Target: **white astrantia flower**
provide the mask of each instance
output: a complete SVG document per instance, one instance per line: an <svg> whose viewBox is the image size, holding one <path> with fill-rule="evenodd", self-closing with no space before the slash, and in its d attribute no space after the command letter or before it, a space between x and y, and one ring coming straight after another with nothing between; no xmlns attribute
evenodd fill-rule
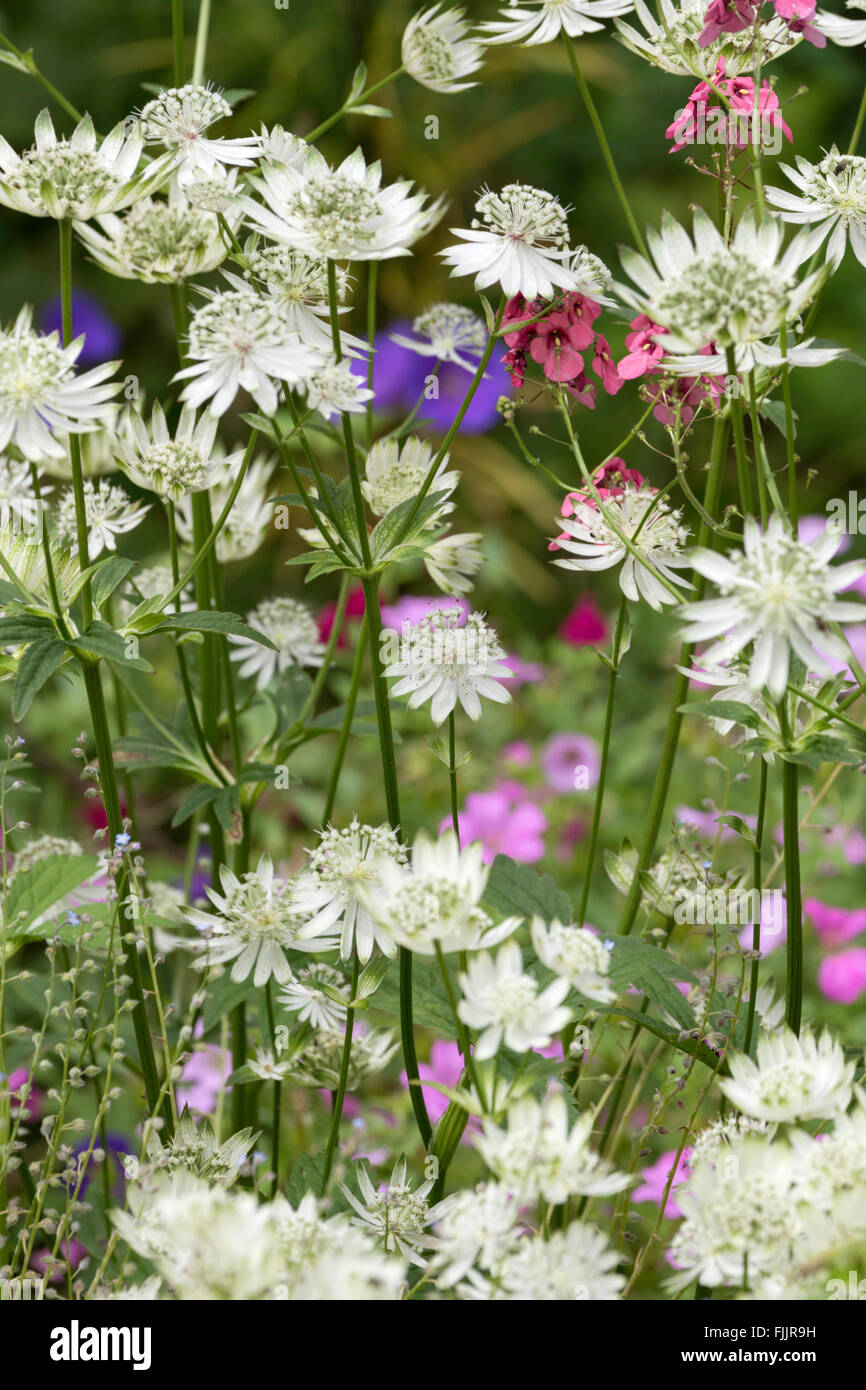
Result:
<svg viewBox="0 0 866 1390"><path fill-rule="evenodd" d="M451 596L464 596L472 591L477 573L486 558L479 546L483 538L481 533L455 533L446 535L424 545L424 564L428 574L441 592Z"/></svg>
<svg viewBox="0 0 866 1390"><path fill-rule="evenodd" d="M185 909L185 917L197 928L208 931L207 948L194 962L196 969L233 962L231 977L236 983L252 975L257 989L273 976L281 984L287 984L293 976L284 951L290 949L314 953L333 949L337 939L329 935L299 939L304 920L295 912L285 881L275 876L270 856L263 854L256 869L239 878L224 865L220 869L221 893L211 886L205 890L216 912L208 912L192 907Z"/></svg>
<svg viewBox="0 0 866 1390"><path fill-rule="evenodd" d="M663 213L660 233L649 227L647 234L650 260L628 247L621 251L622 265L638 288L616 283L616 293L623 302L668 330L662 342L668 356L662 365L685 371L685 363L676 359L686 353L688 363L701 362L703 371L715 373L727 347L752 348L758 361L782 361L780 355L760 356L758 349L767 338L775 340L781 328L797 319L819 288L826 273L822 268L798 281L796 272L801 263L801 243L796 239L783 252L784 223L768 215L759 224L749 211L739 220L732 242L728 246L707 213L698 207L694 215L693 237L668 213ZM716 358L695 355L710 342L716 347ZM788 359L797 362L793 351Z"/></svg>
<svg viewBox="0 0 866 1390"><path fill-rule="evenodd" d="M775 1123L831 1118L844 1113L852 1099L855 1061L846 1062L843 1047L826 1031L817 1039L806 1029L799 1037L787 1028L774 1035L765 1034L758 1040L756 1061L742 1053L735 1053L729 1058L730 1077L719 1082L724 1094L739 1110L757 1119Z"/></svg>
<svg viewBox="0 0 866 1390"><path fill-rule="evenodd" d="M824 654L844 662L848 660L849 646L829 630L830 623L866 621L863 605L841 600L836 596L864 572L866 561L853 561L834 568L830 563L843 538L826 529L808 544L788 534L780 517L772 516L764 533L753 518L745 518L742 552L724 556L700 548L690 554L694 569L714 583L721 596L683 605L680 611L689 622L682 634L687 641L702 642L716 638L700 657L711 666L724 663L754 643L747 681L754 690L768 689L774 700L780 700L787 686L791 650L804 662L807 670L832 674Z"/></svg>
<svg viewBox="0 0 866 1390"><path fill-rule="evenodd" d="M577 281L575 292L592 299L595 303L611 307L615 306L615 301L606 294L607 290L611 287L613 279L611 271L604 262L584 245L580 245L571 254L569 266Z"/></svg>
<svg viewBox="0 0 866 1390"><path fill-rule="evenodd" d="M329 303L327 261L277 244L248 251L246 256L249 272L264 285L268 293L283 309L287 326L312 348L330 355L333 351L333 340L329 320ZM337 301L343 313L351 277L346 270L336 266ZM345 355L357 355L357 351L367 346L363 341L345 332L340 332L341 348Z"/></svg>
<svg viewBox="0 0 866 1390"><path fill-rule="evenodd" d="M306 403L309 409L318 411L329 421L333 415L344 413L363 413L367 407L367 402L373 399L375 393L365 386L360 377L353 372L349 361L333 359L310 374L305 381Z"/></svg>
<svg viewBox="0 0 866 1390"><path fill-rule="evenodd" d="M301 1050L292 1054L290 1075L293 1082L307 1088L337 1090L342 1072L345 1037L345 1028L341 1026L334 1029L322 1028L314 1031ZM354 1091L370 1076L381 1071L393 1057L400 1044L389 1029L366 1030L361 1024L355 1023L347 1079L347 1091Z"/></svg>
<svg viewBox="0 0 866 1390"><path fill-rule="evenodd" d="M98 426L88 432L79 435L82 472L83 477L94 477L113 473L118 469L115 457L116 442L116 428L120 415L120 407L111 402ZM72 481L69 435L60 432L58 438L63 450L62 456L47 456L40 461L40 469L54 478Z"/></svg>
<svg viewBox="0 0 866 1390"><path fill-rule="evenodd" d="M297 385L320 367L323 358L289 329L280 306L257 294L250 288L215 292L204 291L207 301L196 310L190 321L187 352L192 364L182 369L172 379L187 381L180 398L196 408L208 400L211 415L221 416L228 410L240 388L248 391L264 415L273 416L279 404L279 383Z"/></svg>
<svg viewBox="0 0 866 1390"><path fill-rule="evenodd" d="M835 270L841 262L847 242L862 265L866 266L866 157L841 153L834 144L821 161L813 164L801 156L796 156L796 169L784 164L780 165L781 170L799 191L799 195L786 189L769 186L765 190L767 201L773 205L784 222L798 224L814 224L812 233L802 242L800 254L805 261L828 239L826 261Z"/></svg>
<svg viewBox="0 0 866 1390"><path fill-rule="evenodd" d="M709 44L701 46L699 39L706 25L707 0L659 0L658 7L634 0L634 11L643 31L621 19L615 19L618 39L625 47L654 66L668 73L685 77L713 79L720 58L724 58L726 77L753 71L758 52L763 66L803 41L802 36L791 29L786 20L774 12L763 21L759 7L757 19L738 32L721 34Z"/></svg>
<svg viewBox="0 0 866 1390"><path fill-rule="evenodd" d="M814 22L815 27L837 45L849 47L866 45L866 15L861 19L848 18L825 10L820 10ZM866 11L865 0L846 0L846 9Z"/></svg>
<svg viewBox="0 0 866 1390"><path fill-rule="evenodd" d="M743 704L754 710L763 720L770 718L770 711L760 693L749 684L747 667L743 668L738 660L725 665L708 663L702 656L695 656L691 670L680 666L676 668L696 682L716 688L709 701L722 701ZM708 721L720 736L725 737L735 727L736 721L726 718L713 718Z"/></svg>
<svg viewBox="0 0 866 1390"><path fill-rule="evenodd" d="M170 1174L157 1173L147 1182L127 1185L128 1209L113 1208L110 1216L123 1241L154 1265L178 1300L256 1300L267 1297L280 1282L284 1266L270 1203L261 1204L253 1191L210 1184L188 1172L180 1171Z"/></svg>
<svg viewBox="0 0 866 1390"><path fill-rule="evenodd" d="M172 162L167 156L149 163L137 174L143 147L141 128L120 121L100 145L90 115L85 115L69 138L57 136L47 108L40 113L35 124L35 145L19 157L0 136L0 203L33 216L84 221L101 214L116 212L159 188L169 177Z"/></svg>
<svg viewBox="0 0 866 1390"><path fill-rule="evenodd" d="M99 478L84 480L83 488L87 529L88 557L91 562L99 557L104 550L116 551L116 536L129 532L137 527L150 509L150 504L135 503L120 486ZM78 547L76 506L74 490L70 488L60 495L56 515L57 529L61 543L75 553Z"/></svg>
<svg viewBox="0 0 866 1390"><path fill-rule="evenodd" d="M330 1217L320 1211L315 1197L309 1190L295 1210L280 1196L266 1206L272 1214L285 1267L281 1291L276 1297L285 1296L288 1300L309 1302L338 1301L353 1303L364 1301L396 1301L404 1291L406 1267L402 1261L386 1254L367 1232L350 1223L343 1212Z"/></svg>
<svg viewBox="0 0 866 1390"><path fill-rule="evenodd" d="M37 499L29 463L25 460L16 460L0 454L0 526L5 526L13 516L23 519L35 519L37 510ZM41 492L43 497L51 490L41 487Z"/></svg>
<svg viewBox="0 0 866 1390"><path fill-rule="evenodd" d="M502 20L486 22L480 26L482 38L486 44L509 43L521 43L526 46L550 43L562 34L572 38L603 29L603 21L613 16L625 14L633 8L634 0L525 0L518 6L514 0L509 0L509 8L501 10Z"/></svg>
<svg viewBox="0 0 866 1390"><path fill-rule="evenodd" d="M100 422L113 417L116 409L112 399L120 389L120 384L108 380L118 363L108 362L75 376L75 364L84 346L83 334L64 348L56 332L43 336L32 329L32 308L24 306L10 327L0 331L0 453L12 443L31 462L62 458L67 454L63 436L70 433L80 434L96 429Z"/></svg>
<svg viewBox="0 0 866 1390"><path fill-rule="evenodd" d="M427 195L421 190L414 192L412 181L402 180L382 187L381 163L367 165L359 148L334 170L317 150L311 146L302 170L283 164L266 163L250 181L264 201L264 206L247 197L244 203L248 224L272 240L313 256L339 260L381 260L409 254L410 247L436 225L445 209L441 198L427 205Z"/></svg>
<svg viewBox="0 0 866 1390"><path fill-rule="evenodd" d="M268 648L248 637L230 634L231 660L240 662L239 673L242 677L255 676L257 689L264 689L275 676L292 667L321 666L325 649L320 640L318 626L307 605L286 595L261 601L246 619L248 625L268 638L274 646Z"/></svg>
<svg viewBox="0 0 866 1390"><path fill-rule="evenodd" d="M530 1301L617 1301L626 1282L625 1275L616 1272L619 1257L617 1251L609 1247L605 1238L596 1228L580 1221L571 1221L564 1231L554 1231L546 1237L535 1235L520 1241L510 1250L495 1271L495 1282L490 1295L493 1300Z"/></svg>
<svg viewBox="0 0 866 1390"><path fill-rule="evenodd" d="M232 107L219 92L206 85L188 84L179 88L166 89L143 107L139 115L145 143L162 145L173 157L174 180L182 186L204 175L211 176L223 165L248 167L254 164L260 153L260 142L255 135L233 139L207 136L205 132L214 124L232 115Z"/></svg>
<svg viewBox="0 0 866 1390"><path fill-rule="evenodd" d="M428 1231L429 1226L446 1212L455 1200L452 1196L430 1207L427 1199L437 1181L430 1177L414 1190L407 1180L407 1167L405 1158L401 1156L396 1162L387 1186L377 1191L364 1167L359 1164L355 1170L362 1201L343 1183L340 1188L355 1214L351 1222L373 1236L388 1254L398 1252L412 1264L424 1268L428 1261L419 1253L433 1243Z"/></svg>
<svg viewBox="0 0 866 1390"><path fill-rule="evenodd" d="M440 362L451 362L474 374L487 343L488 335L484 322L470 309L448 302L441 302L431 306L412 321L412 332L418 336L413 338L397 333L390 334L392 341L423 356L431 357Z"/></svg>
<svg viewBox="0 0 866 1390"><path fill-rule="evenodd" d="M736 1146L748 1136L771 1135L768 1123L740 1114L729 1114L711 1121L696 1133L690 1144L689 1166L695 1168L700 1164L707 1163L717 1167L724 1163L727 1156L736 1150Z"/></svg>
<svg viewBox="0 0 866 1390"><path fill-rule="evenodd" d="M278 998L278 1004L287 1012L296 1013L300 1022L308 1022L312 1028L335 1030L344 1026L349 1000L349 995L344 978L337 970L323 962L314 962L296 973L283 988ZM342 997L342 1003L333 997L335 992Z"/></svg>
<svg viewBox="0 0 866 1390"><path fill-rule="evenodd" d="M270 532L273 519L273 507L268 505L275 462L272 456L254 458L248 467L229 514L217 538L216 553L220 563L225 564L246 559L255 554ZM211 511L214 519L222 514L233 488L237 471L242 465L242 460L227 471L227 476L210 489ZM193 545L192 505L190 497L184 497L177 505L178 532L187 545ZM222 457L218 440L213 458Z"/></svg>
<svg viewBox="0 0 866 1390"><path fill-rule="evenodd" d="M408 74L420 84L436 92L448 94L464 90L477 84L463 80L480 69L483 63L483 45L471 36L471 25L466 22L465 11L457 7L443 11L440 3L413 16L404 30L401 47L402 64Z"/></svg>
<svg viewBox="0 0 866 1390"><path fill-rule="evenodd" d="M766 1137L744 1135L705 1161L690 1160L690 1177L677 1187L676 1199L685 1216L669 1246L669 1258L676 1271L666 1285L673 1291L683 1290L695 1280L711 1289L720 1286L743 1287L745 1267L750 1286L761 1275L789 1267L802 1236L802 1218L792 1191L792 1153L787 1143L768 1143Z"/></svg>
<svg viewBox="0 0 866 1390"><path fill-rule="evenodd" d="M189 207L205 213L225 215L227 222L234 226L239 217L239 197L241 191L238 186L238 168L225 169L220 166L208 174L196 174L192 181L183 186L183 194Z"/></svg>
<svg viewBox="0 0 866 1390"><path fill-rule="evenodd" d="M401 441L394 438L384 438L375 442L368 452L365 464L365 479L360 486L375 516L380 517L417 494L428 474L434 454L433 445L414 436L410 436ZM459 475L456 471L448 472L448 454L441 461L427 495L442 493L450 497L459 483ZM453 509L453 504L443 501L443 505L427 522L428 526L435 525L438 519Z"/></svg>
<svg viewBox="0 0 866 1390"><path fill-rule="evenodd" d="M354 816L351 824L341 829L330 826L319 832L321 842L310 854L310 865L292 882L293 899L296 910L307 918L305 930L314 935L339 926L341 932L340 951L343 959L349 959L355 949L362 964L368 963L375 944L386 956L395 957L397 948L392 937L371 914L366 904L367 895L376 894L380 886L382 869L385 862L405 865L408 856L395 830L386 824L375 826L360 823Z"/></svg>
<svg viewBox="0 0 866 1390"><path fill-rule="evenodd" d="M498 682L514 674L502 661L506 654L495 633L480 613L470 613L462 627L463 610L459 607L433 609L415 624L404 623L399 658L386 665L385 676L397 681L390 691L394 697L409 694L409 708L414 710L430 699L433 724L440 725L459 703L472 720L479 720L482 712L481 696L499 703L510 702L510 692Z"/></svg>
<svg viewBox="0 0 866 1390"><path fill-rule="evenodd" d="M82 222L76 223L76 232L96 262L113 275L146 283L178 284L194 275L207 273L223 263L229 250L215 214L190 206L183 196L175 194L169 199L141 199L121 217L113 213L99 215L96 226ZM226 221L238 221L229 214Z"/></svg>
<svg viewBox="0 0 866 1390"><path fill-rule="evenodd" d="M483 951L472 958L467 971L458 975L462 997L457 1006L458 1015L470 1028L482 1030L474 1047L475 1058L484 1060L494 1056L502 1044L520 1053L549 1046L553 1037L565 1027L573 1015L562 1003L569 991L569 981L560 977L541 992L536 978L523 971L521 947L514 941L508 941L493 955Z"/></svg>
<svg viewBox="0 0 866 1390"><path fill-rule="evenodd" d="M255 1141L254 1132L248 1128L231 1135L224 1143L220 1143L208 1118L197 1124L185 1108L171 1138L165 1143L156 1128L150 1129L143 1157L147 1172L143 1175L140 1166L135 1180L148 1177L150 1172L169 1172L185 1171L225 1188L232 1187L240 1175L240 1169Z"/></svg>
<svg viewBox="0 0 866 1390"><path fill-rule="evenodd" d="M513 1195L496 1183L488 1182L455 1193L448 1209L437 1218L434 1231L435 1245L431 1263L436 1282L442 1288L452 1288L461 1282L473 1267L486 1270L499 1267L504 1256L515 1246L522 1229L515 1224L519 1216L519 1207Z"/></svg>
<svg viewBox="0 0 866 1390"><path fill-rule="evenodd" d="M286 166L299 170L303 170L312 146L303 138L285 130L281 125L277 124L269 128L262 124L258 138L261 157L267 163Z"/></svg>
<svg viewBox="0 0 866 1390"><path fill-rule="evenodd" d="M532 919L531 936L533 947L540 961L586 997L600 1003L610 1003L617 995L608 980L612 952L597 935L586 928L571 924L565 925L556 917L548 925L539 915Z"/></svg>
<svg viewBox="0 0 866 1390"><path fill-rule="evenodd" d="M553 299L557 287L572 291L578 282L568 266L569 236L566 211L555 196L543 190L524 184L510 184L497 193L486 188L476 201L475 210L478 214L468 229L451 228L452 232L468 244L449 247L438 253L452 267L451 276L474 275L476 289L480 290L498 282L509 299L521 293L528 302L539 297Z"/></svg>
<svg viewBox="0 0 866 1390"><path fill-rule="evenodd" d="M374 921L400 945L421 954L434 955L438 946L445 952L482 949L500 944L520 926L520 917L510 917L497 924L481 906L490 871L483 861L483 847L479 841L462 849L454 832L449 829L435 841L422 832L415 837L408 866L390 858L381 864L378 885L361 885L359 891Z"/></svg>
<svg viewBox="0 0 866 1390"><path fill-rule="evenodd" d="M488 1119L482 1121L482 1134L474 1141L479 1153L502 1185L516 1196L519 1203L541 1200L559 1205L573 1195L608 1195L621 1191L634 1183L635 1177L618 1171L588 1147L594 1118L588 1111L569 1129L569 1112L562 1093L551 1092L540 1102L530 1096L524 1096L509 1107L505 1129Z"/></svg>
<svg viewBox="0 0 866 1390"><path fill-rule="evenodd" d="M280 1061L276 1059L272 1050L259 1048L254 1058L247 1061L248 1068L256 1077L264 1081L279 1082L286 1080L290 1073L290 1063L286 1061Z"/></svg>
<svg viewBox="0 0 866 1390"><path fill-rule="evenodd" d="M643 558L672 585L691 587L688 582L674 573L676 569L688 567L691 561L684 551L689 532L681 522L682 510L672 509L666 499L658 500L658 490L643 483L639 488L627 481L621 497L604 499L603 509L589 498L574 502L572 515L556 518L564 533L556 539L557 548L568 553L567 558L555 558L553 563L566 569L594 572L622 565L619 578L620 588L627 598L636 602L642 597L656 611L677 600L643 562ZM627 537L638 554L627 547L622 537Z"/></svg>
<svg viewBox="0 0 866 1390"><path fill-rule="evenodd" d="M214 454L218 421L207 412L197 419L195 409L184 405L174 435L170 432L161 403L155 402L148 427L139 411L129 410L124 414L117 432L117 457L126 474L136 485L176 502L189 494L205 491L239 465L244 453L239 451L229 456Z"/></svg>

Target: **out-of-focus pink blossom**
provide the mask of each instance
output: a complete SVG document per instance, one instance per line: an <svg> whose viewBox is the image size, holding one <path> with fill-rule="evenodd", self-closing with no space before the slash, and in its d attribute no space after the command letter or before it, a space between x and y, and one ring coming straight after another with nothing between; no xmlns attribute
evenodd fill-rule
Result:
<svg viewBox="0 0 866 1390"><path fill-rule="evenodd" d="M506 761L517 767L527 767L532 763L533 753L530 744L524 740L519 740L507 744L503 750L503 755Z"/></svg>
<svg viewBox="0 0 866 1390"><path fill-rule="evenodd" d="M823 945L830 948L844 944L866 931L866 909L848 909L832 906L814 898L804 899L803 907Z"/></svg>
<svg viewBox="0 0 866 1390"><path fill-rule="evenodd" d="M214 1112L219 1094L232 1088L225 1083L232 1070L231 1053L216 1044L207 1043L195 1050L184 1066L181 1078L177 1088L177 1094L180 1105L189 1105L190 1109L208 1115ZM200 1038L203 1030L203 1022L199 1020L194 1033L194 1038Z"/></svg>
<svg viewBox="0 0 866 1390"><path fill-rule="evenodd" d="M641 1202L645 1201L660 1205L673 1169L677 1151L669 1150L659 1156L655 1163L646 1166L641 1169L642 1183L634 1189L631 1195L631 1201ZM691 1147L685 1147L676 1164L676 1169L664 1209L664 1216L671 1218L679 1218L684 1214L677 1203L674 1195L678 1187L682 1186L691 1176L689 1161L692 1151Z"/></svg>
<svg viewBox="0 0 866 1390"><path fill-rule="evenodd" d="M855 947L832 955L823 960L819 966L817 980L820 991L828 999L845 1004L853 1004L866 990L866 947Z"/></svg>
<svg viewBox="0 0 866 1390"><path fill-rule="evenodd" d="M601 645L606 641L609 629L605 616L591 595L582 595L566 617L559 629L559 637L570 645L576 647Z"/></svg>
<svg viewBox="0 0 866 1390"><path fill-rule="evenodd" d="M543 836L547 828L547 819L542 810L530 799L515 800L510 788L497 788L488 792L476 792L468 794L463 810L457 813L461 845L480 840L483 847L483 861L490 864L499 852L519 862L534 863L543 857L545 850ZM445 817L440 824L440 832L451 826L451 817Z"/></svg>
<svg viewBox="0 0 866 1390"><path fill-rule="evenodd" d="M597 783L600 766L600 756L598 746L591 737L577 733L560 733L549 738L542 755L542 764L548 785L556 792L565 793L588 789ZM584 776L578 777L579 769L584 769Z"/></svg>

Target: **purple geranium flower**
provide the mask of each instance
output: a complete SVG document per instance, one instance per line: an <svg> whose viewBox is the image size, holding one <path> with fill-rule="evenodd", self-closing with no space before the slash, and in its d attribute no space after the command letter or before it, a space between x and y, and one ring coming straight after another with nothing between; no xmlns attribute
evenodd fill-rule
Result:
<svg viewBox="0 0 866 1390"><path fill-rule="evenodd" d="M84 291L73 291L71 305L74 337L84 334L85 342L78 360L78 367L94 366L115 358L121 353L123 336L119 327L109 315L99 299ZM40 312L40 324L42 331L62 333L62 314L61 299L57 297L46 303Z"/></svg>

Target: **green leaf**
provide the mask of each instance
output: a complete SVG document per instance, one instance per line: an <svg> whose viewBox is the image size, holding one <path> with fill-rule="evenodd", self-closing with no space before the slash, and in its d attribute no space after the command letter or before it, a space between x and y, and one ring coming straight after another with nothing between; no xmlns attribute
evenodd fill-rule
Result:
<svg viewBox="0 0 866 1390"><path fill-rule="evenodd" d="M528 917L539 915L546 923L557 918L565 924L573 922L573 909L568 895L560 890L550 875L542 875L527 865L518 863L505 855L498 853L493 863L484 897L485 903L504 916L517 914Z"/></svg>
<svg viewBox="0 0 866 1390"><path fill-rule="evenodd" d="M162 743L146 737L127 737L114 740L114 762L117 767L133 769L145 766L152 768L173 768L201 775L204 765L197 752L191 748L183 746L179 747L171 743Z"/></svg>
<svg viewBox="0 0 866 1390"><path fill-rule="evenodd" d="M27 934L33 921L56 905L96 873L99 863L98 856L92 854L72 855L59 854L47 857L16 876L9 888L6 901L6 915L9 925L9 938ZM25 913L27 920L20 924L15 922L20 913Z"/></svg>
<svg viewBox="0 0 866 1390"><path fill-rule="evenodd" d="M448 998L446 994L437 963L415 954L413 961L413 999L415 1024L433 1029L442 1036L452 1039L456 1038L456 1027ZM398 1018L400 1013L399 982L399 968L396 962L391 961L377 991L374 1006L376 1010Z"/></svg>
<svg viewBox="0 0 866 1390"><path fill-rule="evenodd" d="M153 674L153 667L141 657L134 657L127 654L128 642L123 636L101 621L95 621L79 636L71 640L68 644L73 651L83 652L103 658L112 663Z"/></svg>
<svg viewBox="0 0 866 1390"><path fill-rule="evenodd" d="M427 495L418 507L404 536L403 532L408 518L416 506L416 498L408 498L391 509L378 523L370 535L370 545L373 558L378 561L386 558L399 537L402 543L408 542L419 534L440 509L448 494L444 492L435 492Z"/></svg>
<svg viewBox="0 0 866 1390"><path fill-rule="evenodd" d="M619 1005L602 1006L596 1005L594 1011L600 1014L624 1018L636 1024L676 1049L701 1061L712 1070L723 1076L729 1074L729 1068L727 1062L720 1063L719 1057L703 1042L697 1039L681 1038L676 1031L663 1022L648 1015Z"/></svg>
<svg viewBox="0 0 866 1390"><path fill-rule="evenodd" d="M207 611L183 612L165 619L154 628L152 632L179 630L206 632L216 632L244 637L269 648L276 649L274 643L261 632L251 627L235 613Z"/></svg>
<svg viewBox="0 0 866 1390"><path fill-rule="evenodd" d="M34 698L62 663L67 653L66 644L57 636L46 636L33 641L26 649L20 660L11 705L12 718L17 724L24 718Z"/></svg>
<svg viewBox="0 0 866 1390"><path fill-rule="evenodd" d="M689 702L679 707L679 712L700 715L707 718L730 720L749 728L758 729L761 725L760 715L750 706L737 701L719 700Z"/></svg>
<svg viewBox="0 0 866 1390"><path fill-rule="evenodd" d="M355 995L355 1000L368 998L376 992L389 967L390 963L386 957L377 957L369 962L362 972L359 978Z"/></svg>
<svg viewBox="0 0 866 1390"><path fill-rule="evenodd" d="M98 562L94 568L98 571L92 581L92 592L93 604L100 609L106 601L116 589L136 566L136 562L120 556L114 555Z"/></svg>
<svg viewBox="0 0 866 1390"><path fill-rule="evenodd" d="M189 792L175 812L171 822L172 827L179 826L211 804L219 794L220 788L213 785L197 785Z"/></svg>
<svg viewBox="0 0 866 1390"><path fill-rule="evenodd" d="M286 1197L292 1206L297 1208L308 1191L312 1192L318 1200L322 1192L324 1177L325 1153L321 1152L315 1155L302 1154L293 1163L289 1177L285 1184Z"/></svg>
<svg viewBox="0 0 866 1390"><path fill-rule="evenodd" d="M41 636L55 634L55 627L47 618L26 614L20 614L0 618L0 646L16 646L30 642Z"/></svg>
<svg viewBox="0 0 866 1390"><path fill-rule="evenodd" d="M674 1017L683 1029L692 1029L697 1025L692 1009L673 982L680 981L695 983L695 975L661 948L654 946L638 937L612 935L608 939L614 943L609 975L612 986L620 993L631 986L641 991L660 1008Z"/></svg>
<svg viewBox="0 0 866 1390"><path fill-rule="evenodd" d="M252 974L246 979L238 982L232 981L230 974L226 973L220 977L209 987L203 1015L202 1031L205 1036L217 1025L222 1017L250 997L255 991Z"/></svg>

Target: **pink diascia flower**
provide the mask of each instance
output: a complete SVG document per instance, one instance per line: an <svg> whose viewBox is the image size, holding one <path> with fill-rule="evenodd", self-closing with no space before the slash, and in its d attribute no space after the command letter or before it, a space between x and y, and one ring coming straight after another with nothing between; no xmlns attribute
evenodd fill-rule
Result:
<svg viewBox="0 0 866 1390"><path fill-rule="evenodd" d="M825 35L810 22L815 18L817 7L816 0L773 0L775 13L786 22L791 33L800 34L808 42L817 48L822 49L826 47L827 40Z"/></svg>
<svg viewBox="0 0 866 1390"><path fill-rule="evenodd" d="M591 595L583 595L578 600L565 619L559 629L559 637L569 645L576 647L601 645L606 641L608 634L608 624L605 616Z"/></svg>
<svg viewBox="0 0 866 1390"><path fill-rule="evenodd" d="M677 1150L670 1150L661 1154L656 1162L641 1169L642 1183L632 1191L631 1200L639 1202L646 1201L660 1206L673 1168ZM664 1216L677 1219L684 1214L676 1202L674 1194L676 1189L688 1181L691 1176L689 1161L692 1151L691 1147L685 1147L676 1164L676 1169L664 1209Z"/></svg>
<svg viewBox="0 0 866 1390"><path fill-rule="evenodd" d="M573 792L577 789L584 790L597 784L600 767L600 756L598 746L591 737L577 733L560 733L549 738L542 755L542 764L548 784L554 791L561 793ZM580 768L585 769L585 776L579 780L577 775Z"/></svg>
<svg viewBox="0 0 866 1390"><path fill-rule="evenodd" d="M748 0L712 0L704 15L704 28L698 40L700 46L705 47L714 42L721 34L741 32L751 26L756 16L755 5Z"/></svg>
<svg viewBox="0 0 866 1390"><path fill-rule="evenodd" d="M625 337L625 345L628 350L627 354L618 365L619 376L628 380L641 377L664 357L664 348L655 341L656 337L668 333L667 329L655 323L646 314L640 314L630 323L631 332Z"/></svg>
<svg viewBox="0 0 866 1390"><path fill-rule="evenodd" d="M752 142L753 126L763 135L769 127L781 130L791 142L792 133L782 117L778 97L766 79L756 97L753 77L746 75L725 77L725 58L720 56L712 79L699 82L690 95L687 105L665 132L666 138L675 141L669 152L673 153L695 143L704 143L705 137L718 142L718 132L723 131L728 147L743 150ZM720 95L728 100L729 110L719 103Z"/></svg>
<svg viewBox="0 0 866 1390"><path fill-rule="evenodd" d="M462 846L479 840L483 847L482 859L486 863L491 863L498 852L523 863L533 863L543 858L545 851L543 835L547 828L547 819L542 810L529 799L516 799L514 786L496 787L493 791L469 793L464 808L458 815L459 832ZM451 817L445 817L440 824L440 833L451 827ZM523 788L517 787L518 794Z"/></svg>
<svg viewBox="0 0 866 1390"><path fill-rule="evenodd" d="M545 302L539 299L528 303L520 294L507 303L502 319L503 337L509 350L502 359L517 389L524 386L528 357L540 367L548 380L565 386L569 393L589 408L594 408L595 386L586 378L584 354L592 349L591 367L607 393L615 394L622 384L606 339L593 328L594 322L601 312L601 305L583 293L575 292L566 295L556 307L545 313Z"/></svg>

